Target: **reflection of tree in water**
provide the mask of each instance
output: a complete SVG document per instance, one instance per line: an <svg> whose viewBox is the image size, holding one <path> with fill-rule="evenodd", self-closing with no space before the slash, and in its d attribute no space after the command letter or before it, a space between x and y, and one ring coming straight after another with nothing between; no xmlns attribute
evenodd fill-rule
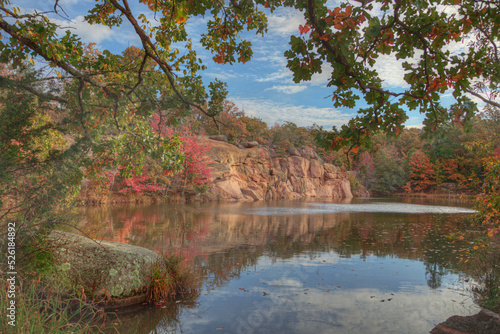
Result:
<svg viewBox="0 0 500 334"><path fill-rule="evenodd" d="M426 276L427 284L431 289L436 289L441 286L443 277L451 272L457 273L465 269L458 265L459 257L459 251L460 245L455 245L447 236L457 229L447 222L457 221L457 226L462 226L461 220L455 219L442 215L434 215L425 219L431 222L426 222L427 228L427 236L422 242L423 251L424 255L422 259L426 268ZM464 229L460 227L460 230Z"/></svg>
<svg viewBox="0 0 500 334"><path fill-rule="evenodd" d="M212 287L222 284L233 277L240 275L244 268L255 265L259 256L267 255L273 258L287 259L299 254L305 254L313 258L320 253L334 251L341 257L359 256L364 259L370 256L384 257L389 256L423 261L427 267L429 286L439 286L441 278L449 269L458 268L458 260L455 252L459 245L451 245L445 236L460 228L460 215L403 214L389 213L336 214L276 216L242 215L225 212L204 211L186 206L159 205L155 206L116 208L108 208L109 212L94 211L94 220L90 214L88 227L96 232L99 222L108 240L125 241L166 254L179 254L194 261L208 279L207 286Z"/></svg>
<svg viewBox="0 0 500 334"><path fill-rule="evenodd" d="M259 257L263 254L264 248L263 246L258 247L248 246L241 246L219 253L212 254L205 257L201 256L195 259L195 265L200 269L207 291L214 290L216 287L225 285L228 282L235 277L240 277L241 274L245 269L256 265Z"/></svg>
<svg viewBox="0 0 500 334"><path fill-rule="evenodd" d="M476 301L478 302L481 307L486 308L495 312L500 312L500 244L493 242L492 243L489 248L479 250L475 255L474 259L468 263L472 276L476 278L478 284L473 289Z"/></svg>
<svg viewBox="0 0 500 334"><path fill-rule="evenodd" d="M425 276L427 281L427 285L432 289L436 289L440 287L442 283L442 278L443 276L448 274L448 270L447 270L442 266L439 263L435 262L424 261L426 267L426 271Z"/></svg>

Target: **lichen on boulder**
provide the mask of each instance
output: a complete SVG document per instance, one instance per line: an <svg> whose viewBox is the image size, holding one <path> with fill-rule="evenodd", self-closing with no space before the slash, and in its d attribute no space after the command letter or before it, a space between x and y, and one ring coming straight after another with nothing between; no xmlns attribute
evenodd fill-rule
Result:
<svg viewBox="0 0 500 334"><path fill-rule="evenodd" d="M161 263L162 258L154 252L144 248L116 242L94 240L77 235L60 231L52 231L48 240L53 249L54 270L52 279L54 284L58 284L62 291L68 293L80 292L97 300L128 298L133 296L144 295L147 291L151 279L150 272L153 264Z"/></svg>

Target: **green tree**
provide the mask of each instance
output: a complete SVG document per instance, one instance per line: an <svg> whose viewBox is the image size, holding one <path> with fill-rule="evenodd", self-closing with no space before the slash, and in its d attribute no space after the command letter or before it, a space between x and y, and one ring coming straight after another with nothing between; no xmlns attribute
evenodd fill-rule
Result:
<svg viewBox="0 0 500 334"><path fill-rule="evenodd" d="M396 150L393 145L385 145L377 151L374 157L374 162L376 179L373 184L371 190L379 194L390 194L401 190L408 180L408 176L403 166L403 161Z"/></svg>
<svg viewBox="0 0 500 334"><path fill-rule="evenodd" d="M294 122L286 121L282 124L276 124L270 129L270 133L269 146L273 145L277 146L281 150L287 150L291 148L299 148L303 146L315 147L315 142L313 134L313 130L303 127L297 126Z"/></svg>

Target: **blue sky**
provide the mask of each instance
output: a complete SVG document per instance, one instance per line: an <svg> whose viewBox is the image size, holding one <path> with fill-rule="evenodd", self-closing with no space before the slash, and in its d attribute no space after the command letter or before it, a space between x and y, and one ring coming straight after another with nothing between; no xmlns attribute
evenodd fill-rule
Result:
<svg viewBox="0 0 500 334"><path fill-rule="evenodd" d="M205 84L217 78L228 83L229 99L248 115L261 118L270 125L290 120L300 126L320 125L326 129L344 124L356 113L358 109L340 108L333 107L331 100L332 89L325 87L329 76L328 66L324 66L325 71L312 77L312 81L295 84L292 79L292 73L286 67L287 61L283 54L288 49L289 35L298 34L298 26L304 23L303 14L293 9L281 8L268 15L268 33L263 37L252 32L241 34L252 42L254 54L253 59L245 64L224 65L214 64L210 53L202 48L199 42L200 34L204 29L206 18L190 18L188 25L188 32L193 41L194 46L207 69L202 74ZM60 16L50 15L51 19L78 34L84 43L95 42L100 50L108 49L112 52L120 52L131 45L139 46L140 42L130 26L125 25L119 28L111 30L105 26L87 24L82 17L95 5L95 0L60 0L59 3L68 15L70 20ZM386 88L397 90L408 85L403 80L404 72L396 59L389 56L381 56L376 65ZM41 11L53 10L53 1L19 0L14 5L26 10L37 9ZM424 116L415 111L408 114L410 118L405 125L410 126L420 126ZM133 9L138 14L148 8L130 0ZM338 4L339 0L331 0L328 5L333 8ZM465 45L456 45L456 50L465 47Z"/></svg>

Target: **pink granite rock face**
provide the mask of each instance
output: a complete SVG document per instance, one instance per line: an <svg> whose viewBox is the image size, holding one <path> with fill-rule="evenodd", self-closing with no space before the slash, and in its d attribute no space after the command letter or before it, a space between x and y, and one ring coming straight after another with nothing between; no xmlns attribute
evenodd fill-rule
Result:
<svg viewBox="0 0 500 334"><path fill-rule="evenodd" d="M309 198L349 198L353 197L347 173L341 171L339 167L323 162L312 148L303 146L300 150L303 156L294 155L284 158L271 158L272 154L267 147L259 147L239 148L228 143L204 138L200 140L212 145L207 155L211 160L209 165L212 169L212 178L207 196L211 199L230 201L252 201L282 199Z"/></svg>

